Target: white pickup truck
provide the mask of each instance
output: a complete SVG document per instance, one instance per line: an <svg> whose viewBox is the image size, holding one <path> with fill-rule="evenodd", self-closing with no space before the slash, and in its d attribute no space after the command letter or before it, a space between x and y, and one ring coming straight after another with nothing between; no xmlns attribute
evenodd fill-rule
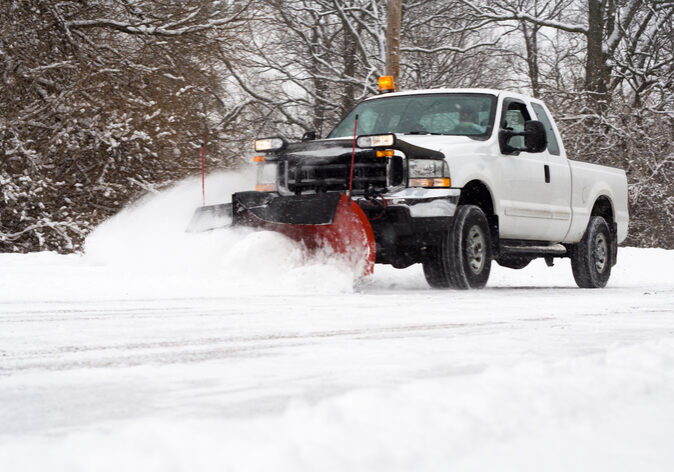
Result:
<svg viewBox="0 0 674 472"><path fill-rule="evenodd" d="M360 103L323 139L315 139L314 133L307 133L301 142L289 143L281 138L267 138L256 141L258 176L256 191L233 195L235 222L265 221L307 228L330 222L337 200L328 197L342 191L361 208L376 245L376 261L401 268L421 262L429 285L440 288L481 288L487 283L492 260L513 270L525 267L533 258L544 258L550 266L557 257L570 257L576 285L589 288L605 287L617 258L617 245L626 238L628 223L627 179L624 170L569 160L556 125L542 101L510 92L481 89L441 89L380 94Z"/></svg>

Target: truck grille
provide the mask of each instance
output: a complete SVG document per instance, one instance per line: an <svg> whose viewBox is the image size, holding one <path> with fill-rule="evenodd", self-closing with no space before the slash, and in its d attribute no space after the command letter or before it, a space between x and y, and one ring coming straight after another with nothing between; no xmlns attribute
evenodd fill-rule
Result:
<svg viewBox="0 0 674 472"><path fill-rule="evenodd" d="M290 193L299 194L305 191L344 191L348 189L350 168L350 155L347 159L341 159L337 162L313 164L305 160L296 162L288 161L284 162L279 169L281 186L286 188ZM354 193L361 193L371 186L376 190L384 190L387 185L387 159L376 158L360 158L355 162L353 174L353 187Z"/></svg>

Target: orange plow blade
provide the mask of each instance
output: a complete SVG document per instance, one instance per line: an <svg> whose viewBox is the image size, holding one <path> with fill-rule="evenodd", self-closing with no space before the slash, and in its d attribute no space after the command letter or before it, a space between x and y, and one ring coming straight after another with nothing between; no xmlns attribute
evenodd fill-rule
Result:
<svg viewBox="0 0 674 472"><path fill-rule="evenodd" d="M257 227L279 232L295 240L300 241L310 250L315 250L327 248L343 256L364 276L371 275L374 269L375 257L375 242L374 235L370 222L358 204L343 194L329 194L295 197L278 197L266 200L248 191L233 196L233 210L234 224Z"/></svg>

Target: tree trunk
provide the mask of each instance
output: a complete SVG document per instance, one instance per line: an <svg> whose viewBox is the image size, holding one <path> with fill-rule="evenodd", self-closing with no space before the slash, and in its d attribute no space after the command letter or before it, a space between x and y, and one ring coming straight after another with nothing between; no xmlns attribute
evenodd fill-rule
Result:
<svg viewBox="0 0 674 472"><path fill-rule="evenodd" d="M526 22L521 22L525 42L526 52L526 59L531 88L533 96L537 98L540 97L539 73L538 58L538 49L537 34L540 27L534 24L529 24Z"/></svg>
<svg viewBox="0 0 674 472"><path fill-rule="evenodd" d="M325 115L325 107L323 101L326 97L327 85L324 79L320 77L320 65L315 58L321 52L314 46L312 46L312 61L309 69L312 79L314 90L314 98L312 126L312 130L317 132L319 136L322 134L323 123ZM312 33L312 45L318 44L318 34L315 28Z"/></svg>
<svg viewBox="0 0 674 472"><path fill-rule="evenodd" d="M392 76L397 87L398 84L399 74L400 50L400 39L402 8L402 0L388 0L387 9L386 51L386 75Z"/></svg>
<svg viewBox="0 0 674 472"><path fill-rule="evenodd" d="M604 9L602 0L588 0L588 22L586 66L585 75L586 76L585 85L586 90L592 94L593 98L601 108L606 103L607 97L608 85L610 78L610 69L606 61L606 55L603 50L604 22Z"/></svg>
<svg viewBox="0 0 674 472"><path fill-rule="evenodd" d="M356 57L358 53L356 43L356 38L353 38L348 29L344 24L344 42L343 46L344 56L344 62L343 77L350 79L355 78L356 70ZM344 116L348 112L354 107L355 103L354 94L355 96L355 88L353 83L349 82L344 88L344 91L341 98L341 108L340 116Z"/></svg>

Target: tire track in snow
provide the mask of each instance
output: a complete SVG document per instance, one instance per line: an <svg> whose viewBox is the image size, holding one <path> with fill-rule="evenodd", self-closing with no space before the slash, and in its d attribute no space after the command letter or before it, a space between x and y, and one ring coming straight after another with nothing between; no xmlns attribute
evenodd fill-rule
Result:
<svg viewBox="0 0 674 472"><path fill-rule="evenodd" d="M361 328L357 329L319 330L293 334L263 334L243 336L196 338L138 343L127 343L111 345L60 346L50 349L31 350L7 356L0 367L0 375L39 370L57 371L86 368L90 369L116 367L129 367L148 364L162 365L167 364L182 364L211 361L236 357L249 357L271 355L273 350L300 347L318 343L327 338L346 339L380 340L424 335L430 332L437 332L438 336L448 331L464 328L481 328L498 326L503 329L514 329L505 322L481 322L472 324L460 323L412 324L393 326ZM84 357L81 359L67 359L71 357Z"/></svg>

